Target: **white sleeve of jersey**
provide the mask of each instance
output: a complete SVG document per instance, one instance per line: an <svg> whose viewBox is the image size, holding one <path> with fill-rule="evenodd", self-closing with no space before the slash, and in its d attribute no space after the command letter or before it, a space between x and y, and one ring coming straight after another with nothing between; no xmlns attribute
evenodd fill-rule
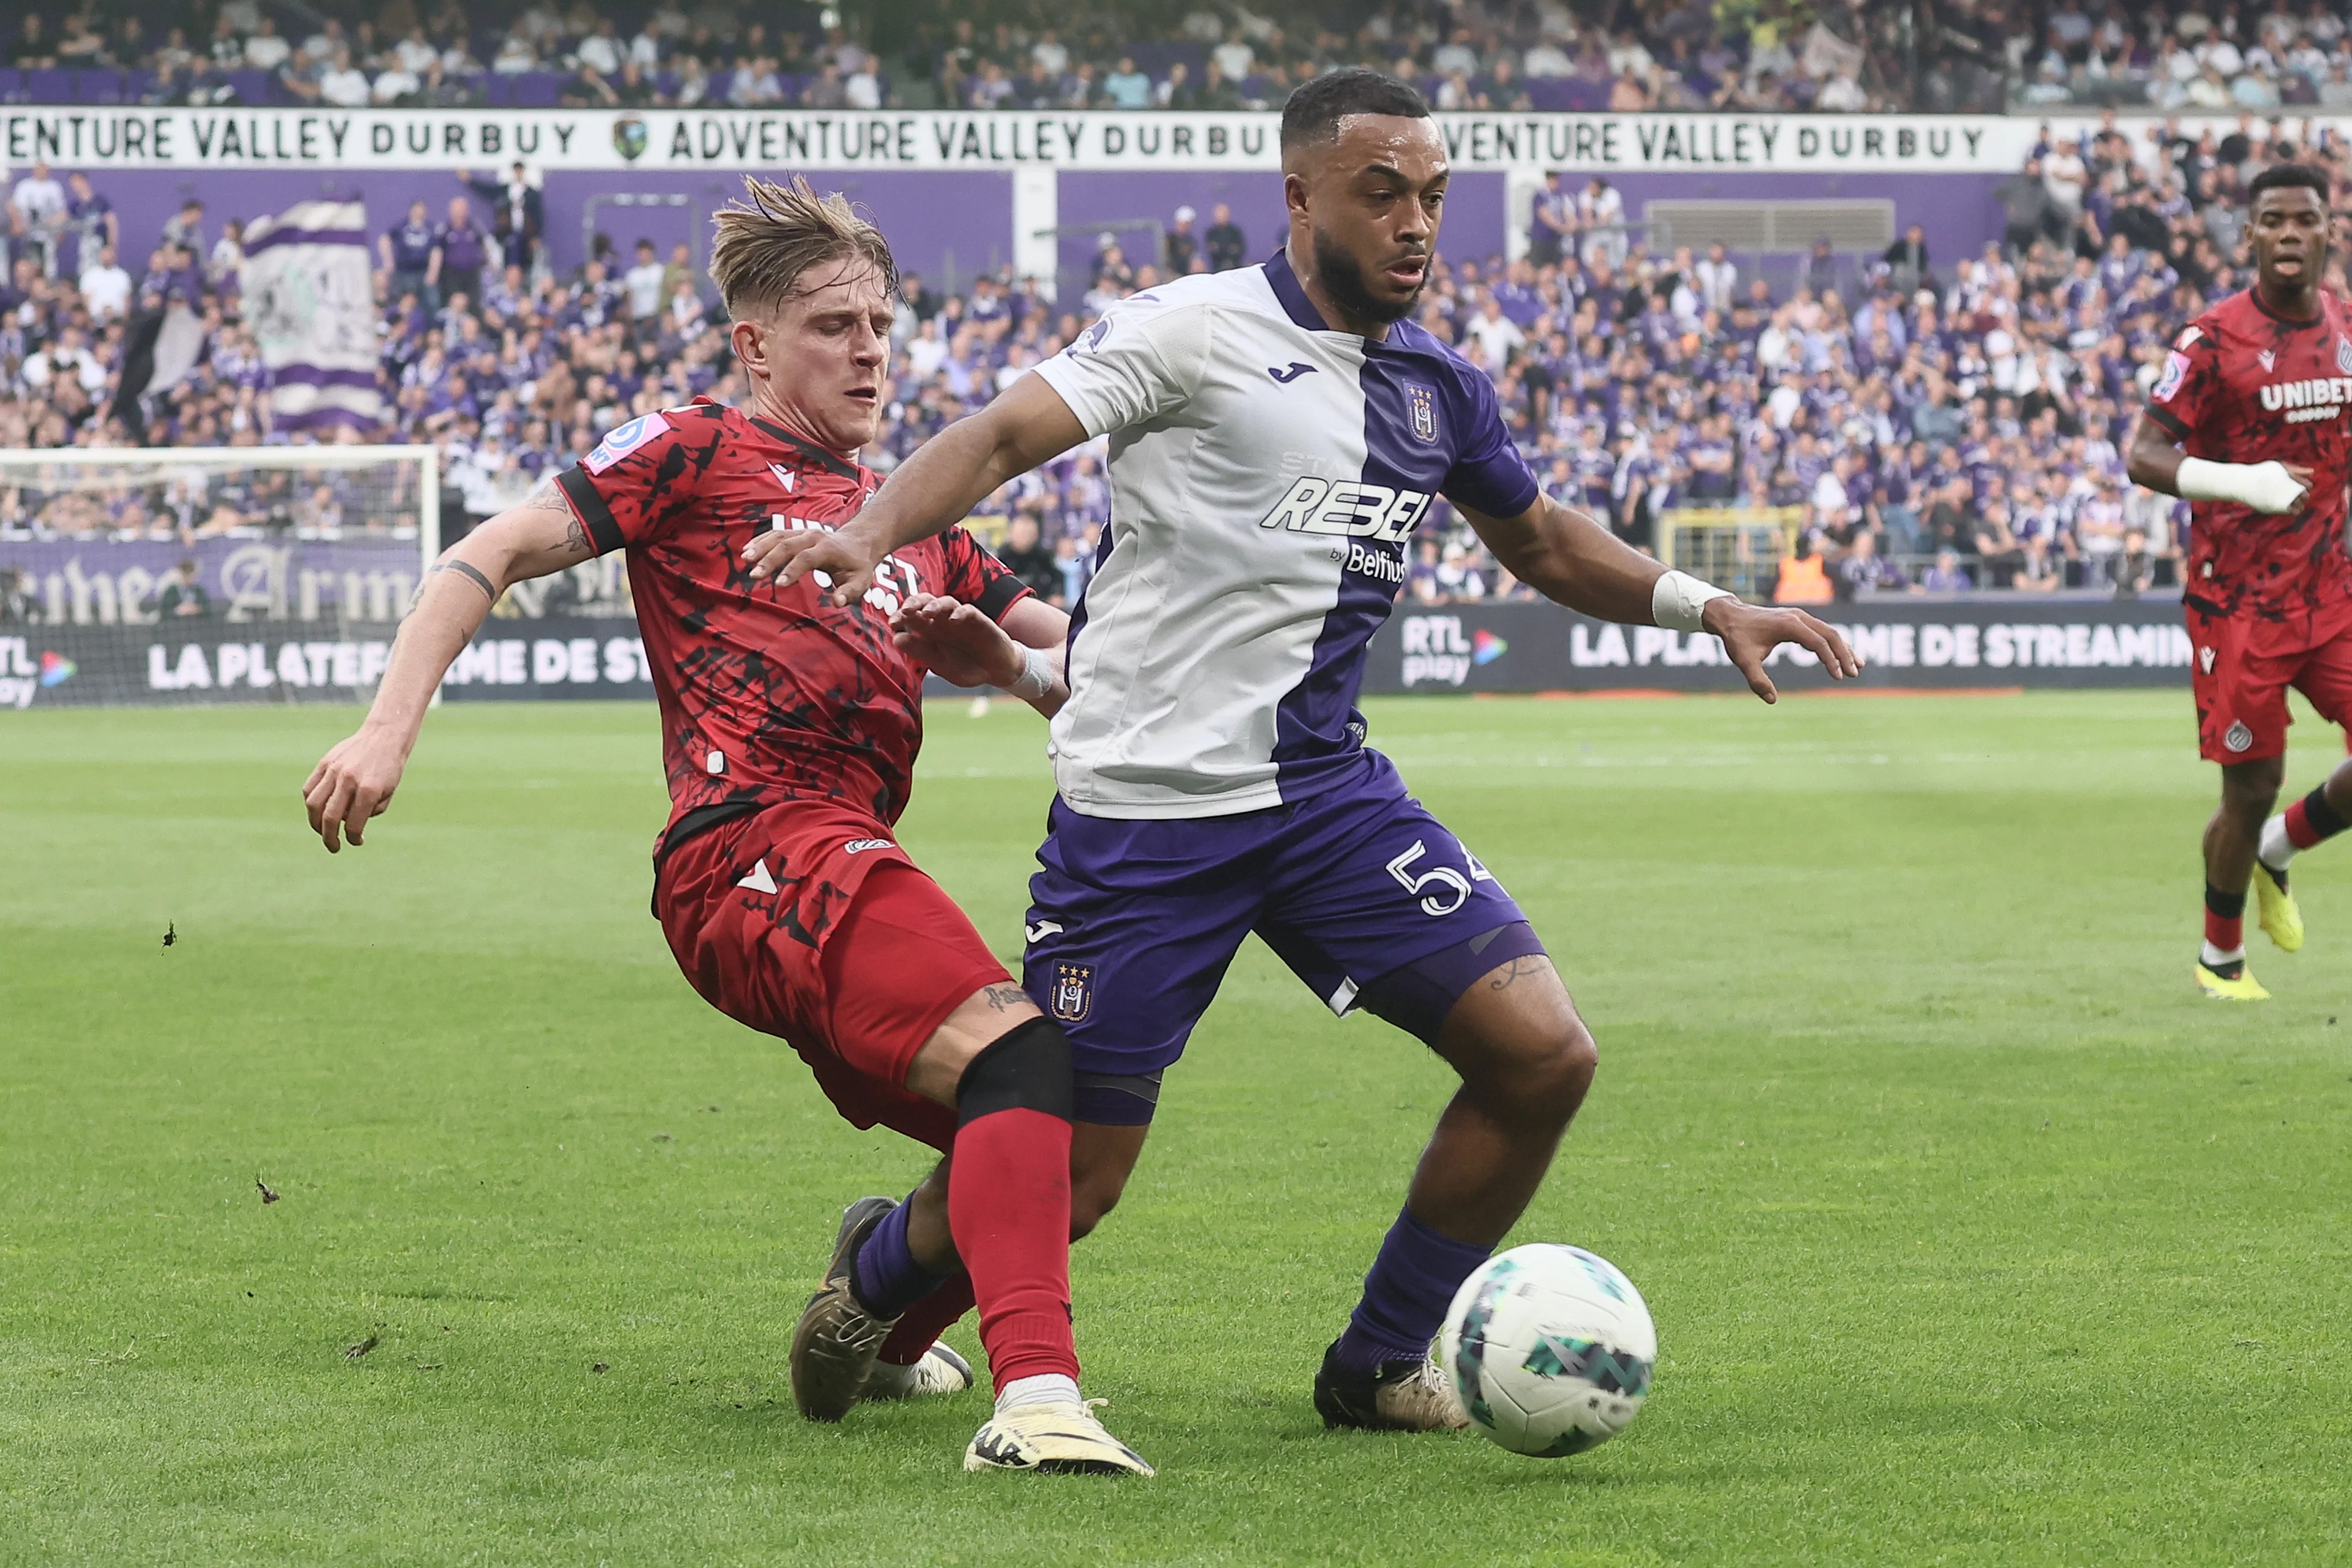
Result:
<svg viewBox="0 0 2352 1568"><path fill-rule="evenodd" d="M1062 396L1090 437L1160 419L1182 408L1196 395L1208 364L1213 311L1196 303L1172 306L1123 305L1114 309L1069 348L1036 367L1036 373Z"/></svg>

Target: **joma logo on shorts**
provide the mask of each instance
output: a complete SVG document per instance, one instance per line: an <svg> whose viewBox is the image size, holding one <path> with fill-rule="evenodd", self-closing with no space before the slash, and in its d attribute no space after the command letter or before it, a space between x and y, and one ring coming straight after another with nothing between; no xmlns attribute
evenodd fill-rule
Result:
<svg viewBox="0 0 2352 1568"><path fill-rule="evenodd" d="M1430 494L1351 480L1332 481L1307 476L1297 479L1261 522L1260 527L1311 533L1365 537L1392 542L1409 537L1431 501Z"/></svg>
<svg viewBox="0 0 2352 1568"><path fill-rule="evenodd" d="M894 847L893 841L882 838L865 838L848 841L844 847L844 853L854 854L874 849Z"/></svg>

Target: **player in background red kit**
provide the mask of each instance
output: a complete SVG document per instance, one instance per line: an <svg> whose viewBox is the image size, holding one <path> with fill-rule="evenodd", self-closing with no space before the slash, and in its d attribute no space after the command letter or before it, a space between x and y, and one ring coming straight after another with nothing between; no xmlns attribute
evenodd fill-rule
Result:
<svg viewBox="0 0 2352 1568"><path fill-rule="evenodd" d="M826 1278L795 1331L791 1355L795 1397L806 1415L837 1420L857 1398L902 1394L921 1378L961 1387L970 1373L925 1331L888 1357L902 1303L940 1293L940 1273L892 1280L856 1266L863 1242L885 1227L940 1227L890 1249L966 1272L998 1393L997 1409L968 1447L964 1468L1150 1474L1150 1467L1102 1428L1079 1395L1068 1290L1073 1077L1067 1039L1009 976L959 909L893 841L920 738L925 664L956 679L993 679L1050 710L1066 694L1055 656L1066 625L959 529L893 555L860 604L834 608L819 585L753 582L740 558L755 532L833 527L852 518L880 481L854 458L877 428L897 277L886 240L840 198L749 180L750 201L719 214L711 263L751 397L744 412L702 400L628 421L553 485L471 532L430 569L363 727L323 758L304 788L310 823L331 852L388 805L438 682L508 585L624 549L659 707L673 814L656 848L655 909L676 958L698 993L730 1016L790 1041L845 1118L859 1127L886 1124L946 1153L946 1226L884 1198L851 1205ZM991 616L1023 647L1019 671L960 670L956 619Z"/></svg>
<svg viewBox="0 0 2352 1568"><path fill-rule="evenodd" d="M2135 483L2191 500L2192 536L2183 592L2202 756L2222 766L2221 803L2204 833L2206 929L2194 977L2208 996L2258 1001L2269 995L2246 968L2242 921L2250 880L2258 893L2260 923L2283 951L2302 946L2303 921L2287 887L2287 860L2352 822L2352 762L2265 826L2284 781L2290 685L2333 723L2352 721L2352 560L2346 552L2347 410L2352 410L2352 312L2322 288L2331 220L2327 175L2305 165L2275 165L2251 183L2249 235L2256 261L2256 286L2223 300L2181 331L2134 436L2127 461Z"/></svg>

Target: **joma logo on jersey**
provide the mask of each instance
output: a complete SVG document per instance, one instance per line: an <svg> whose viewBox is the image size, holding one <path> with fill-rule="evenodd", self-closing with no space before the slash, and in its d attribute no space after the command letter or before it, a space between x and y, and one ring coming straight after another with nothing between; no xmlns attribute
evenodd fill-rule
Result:
<svg viewBox="0 0 2352 1568"><path fill-rule="evenodd" d="M2352 401L2352 377L2322 377L2283 383L2267 384L2259 388L2262 405L2268 412L2287 411L2286 423L2305 423L2335 417L2342 413L2342 405Z"/></svg>
<svg viewBox="0 0 2352 1568"><path fill-rule="evenodd" d="M1312 533L1363 537L1392 542L1409 537L1433 499L1429 494L1353 480L1328 480L1307 476L1297 479L1261 522L1261 527Z"/></svg>

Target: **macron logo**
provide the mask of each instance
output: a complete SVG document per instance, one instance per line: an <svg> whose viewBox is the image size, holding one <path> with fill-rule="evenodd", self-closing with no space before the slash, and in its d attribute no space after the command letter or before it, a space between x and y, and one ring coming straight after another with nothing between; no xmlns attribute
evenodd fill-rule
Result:
<svg viewBox="0 0 2352 1568"><path fill-rule="evenodd" d="M1293 362L1285 369L1268 367L1267 373L1277 384L1287 384L1306 374L1312 373L1317 367L1304 363Z"/></svg>

